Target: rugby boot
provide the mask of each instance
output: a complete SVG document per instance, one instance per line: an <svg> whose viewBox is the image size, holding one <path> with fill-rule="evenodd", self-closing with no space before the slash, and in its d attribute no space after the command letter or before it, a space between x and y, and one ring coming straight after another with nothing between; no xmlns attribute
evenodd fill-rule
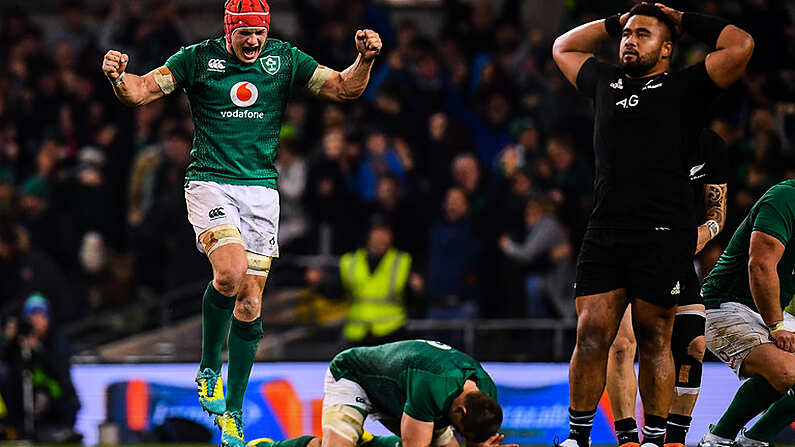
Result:
<svg viewBox="0 0 795 447"><path fill-rule="evenodd" d="M245 443L244 439L242 415L240 411L227 411L221 416L216 416L215 423L222 431L222 436L221 443L222 447L245 447Z"/></svg>
<svg viewBox="0 0 795 447"><path fill-rule="evenodd" d="M215 415L222 415L226 410L226 406L223 388L223 384L221 374L216 372L209 368L206 368L198 372L195 380L197 384L198 394L198 399L202 409L212 416Z"/></svg>
<svg viewBox="0 0 795 447"><path fill-rule="evenodd" d="M734 447L735 442L731 439L725 438L712 434L711 431L715 425L710 425L709 430L702 438L698 443L698 447Z"/></svg>
<svg viewBox="0 0 795 447"><path fill-rule="evenodd" d="M743 428L736 438L735 443L735 447L769 447L770 444L768 442L760 441L749 438L745 435L746 430Z"/></svg>
<svg viewBox="0 0 795 447"><path fill-rule="evenodd" d="M273 440L269 438L260 438L248 442L246 443L246 447L268 447L274 443L274 440Z"/></svg>
<svg viewBox="0 0 795 447"><path fill-rule="evenodd" d="M579 445L576 439L572 439L570 438L565 440L561 443L554 442L555 447L579 447ZM591 439L589 438L588 446L590 447L591 445Z"/></svg>

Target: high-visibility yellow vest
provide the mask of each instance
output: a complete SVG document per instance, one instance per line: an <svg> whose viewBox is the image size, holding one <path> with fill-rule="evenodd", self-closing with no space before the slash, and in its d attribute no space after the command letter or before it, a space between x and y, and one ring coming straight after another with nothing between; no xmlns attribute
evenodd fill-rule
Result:
<svg viewBox="0 0 795 447"><path fill-rule="evenodd" d="M359 341L370 335L378 337L388 335L405 325L407 317L403 299L403 293L408 280L411 264L411 255L392 248L386 252L373 272L370 272L365 248L342 255L340 262L340 273L343 285L352 298L352 304L348 312L347 322L342 331L345 338L353 342Z"/></svg>

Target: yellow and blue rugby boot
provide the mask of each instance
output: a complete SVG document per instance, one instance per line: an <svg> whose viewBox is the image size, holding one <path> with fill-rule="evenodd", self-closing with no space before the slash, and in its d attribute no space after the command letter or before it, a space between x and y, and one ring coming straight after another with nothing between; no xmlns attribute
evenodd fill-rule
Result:
<svg viewBox="0 0 795 447"><path fill-rule="evenodd" d="M227 411L221 416L216 416L215 422L222 431L222 436L221 443L222 447L245 447L243 428L242 415L240 411Z"/></svg>
<svg viewBox="0 0 795 447"><path fill-rule="evenodd" d="M202 409L212 415L223 415L226 410L226 406L223 388L223 384L221 374L216 372L209 368L206 368L198 372L195 380L197 384L198 394L198 399Z"/></svg>
<svg viewBox="0 0 795 447"><path fill-rule="evenodd" d="M274 440L273 440L269 438L260 438L248 442L246 443L246 447L268 447L274 443Z"/></svg>

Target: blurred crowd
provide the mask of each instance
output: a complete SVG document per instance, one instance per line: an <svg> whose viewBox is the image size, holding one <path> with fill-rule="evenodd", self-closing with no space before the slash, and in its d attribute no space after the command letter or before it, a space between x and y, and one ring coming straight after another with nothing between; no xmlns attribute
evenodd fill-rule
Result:
<svg viewBox="0 0 795 447"><path fill-rule="evenodd" d="M379 32L385 45L363 98L346 105L324 103L299 90L286 110L278 163L282 213L279 239L284 263L295 255L340 255L366 245L370 228L388 227L392 245L412 256L409 316L470 317L572 317L574 262L591 206L592 171L592 106L562 78L550 57L554 37L580 23L629 9L630 1L507 0L502 2L443 0L441 9L427 12L440 20L439 33L428 31L409 14L400 14L368 0L293 0L288 7L298 21L289 33L280 18L286 6L273 7L271 36L289 41L323 64L341 70L355 60L354 31L365 26ZM222 34L222 11L218 6L216 28L195 26L201 14L165 0L111 2L104 10L87 9L80 1L65 1L47 24L34 20L32 6L0 6L0 153L0 269L7 273L0 285L0 312L15 312L34 291L48 297L56 322L69 322L93 312L133 303L144 295L155 296L191 281L209 278L209 264L195 248L192 230L187 221L182 188L193 131L186 99L182 92L141 108L127 109L118 103L100 69L102 55L110 48L130 54L129 72L142 74L160 65L182 46ZM730 146L729 222L724 232L705 250L699 261L706 272L752 203L771 185L795 173L795 28L785 0L673 1L670 6L724 16L753 35L757 47L747 76L720 99L712 126ZM685 37L675 49L675 66L682 67L704 58L707 48ZM322 274L311 268L291 286L320 287ZM604 58L615 58L617 41L605 46Z"/></svg>

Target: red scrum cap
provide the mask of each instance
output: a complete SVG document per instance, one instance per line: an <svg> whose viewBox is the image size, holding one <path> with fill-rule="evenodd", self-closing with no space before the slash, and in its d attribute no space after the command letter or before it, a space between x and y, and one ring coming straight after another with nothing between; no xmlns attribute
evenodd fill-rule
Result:
<svg viewBox="0 0 795 447"><path fill-rule="evenodd" d="M270 15L269 6L266 0L227 0L225 4L224 25L227 47L231 48L231 37L235 30L242 28L265 28L269 30L270 24Z"/></svg>

